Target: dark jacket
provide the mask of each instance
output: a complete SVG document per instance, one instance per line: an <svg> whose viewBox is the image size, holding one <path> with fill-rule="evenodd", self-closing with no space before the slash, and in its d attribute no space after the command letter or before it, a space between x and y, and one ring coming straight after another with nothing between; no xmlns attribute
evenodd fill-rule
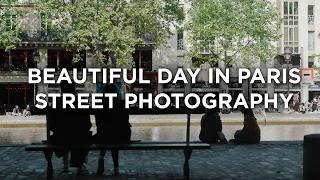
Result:
<svg viewBox="0 0 320 180"><path fill-rule="evenodd" d="M218 112L214 113L206 113L203 117L202 115L201 124L201 129L199 137L200 140L205 143L217 143L219 139L218 140L218 136L217 132L219 131L220 133L222 130L222 125L220 117L218 113Z"/></svg>
<svg viewBox="0 0 320 180"><path fill-rule="evenodd" d="M244 117L244 123L243 132L244 132L250 136L253 137L260 137L260 130L259 126L257 122L257 119L252 115L247 115L245 116Z"/></svg>
<svg viewBox="0 0 320 180"><path fill-rule="evenodd" d="M61 100L57 100L57 106L56 110L51 107L47 107L47 119L49 123L49 128L53 133L52 140L52 144L57 144L61 145L68 144L85 144L90 143L90 141L92 134L90 130L92 126L90 119L90 115L88 110L84 109L73 109L67 106L67 108L63 110Z"/></svg>
<svg viewBox="0 0 320 180"><path fill-rule="evenodd" d="M129 142L131 137L131 125L129 122L129 114L127 109L125 109L123 101L118 101L120 102L115 103L113 109L106 108L102 110L96 111L95 118L96 119L97 131L95 138L96 143L120 143Z"/></svg>

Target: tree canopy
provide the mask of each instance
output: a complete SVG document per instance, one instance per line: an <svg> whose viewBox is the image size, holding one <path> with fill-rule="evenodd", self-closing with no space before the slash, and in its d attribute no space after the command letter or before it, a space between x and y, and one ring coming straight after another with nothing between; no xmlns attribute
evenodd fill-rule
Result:
<svg viewBox="0 0 320 180"><path fill-rule="evenodd" d="M165 0L164 3L160 0L136 0L129 3L125 0L72 0L67 2L62 0L39 0L38 3L40 13L47 17L50 31L59 34L67 48L74 48L79 51L84 50L89 51L100 59L103 59L101 52L108 52L109 56L112 60L110 66L129 67L133 65L132 60L132 55L137 44L147 43L151 43L155 46L165 43L172 34L170 27L175 25L184 19L183 10L179 5L179 0Z"/></svg>
<svg viewBox="0 0 320 180"><path fill-rule="evenodd" d="M17 43L21 42L21 39L19 35L23 32L22 28L18 25L21 21L22 15L24 10L16 6L13 0L11 1L9 0L5 2L4 1L0 1L0 46L5 48L6 52L16 48ZM1 4L1 3L6 3L2 5Z"/></svg>
<svg viewBox="0 0 320 180"><path fill-rule="evenodd" d="M190 17L188 24L190 46L189 56L197 58L196 66L197 65L207 62L214 64L220 61L224 62L226 66L232 65L241 62L242 65L248 67L259 61L265 61L273 57L277 52L276 48L273 44L273 42L277 42L281 36L278 34L282 20L279 11L274 4L266 0L194 0L192 3L192 7L188 13Z"/></svg>
<svg viewBox="0 0 320 180"><path fill-rule="evenodd" d="M101 53L105 51L112 60L109 66L128 67L133 66L132 55L137 45L151 44L156 47L166 42L173 34L172 29L183 21L184 17L184 9L179 4L179 0L133 0L129 2L125 0L38 0L36 6L37 12L41 18L41 31L45 31L45 35L50 36L50 40L62 42L63 46L67 49L75 49L79 52L85 50L97 58L103 60L105 56ZM17 43L21 41L20 35L22 28L16 28L5 31L1 30L0 43L8 49L14 48ZM7 12L19 14L12 10L14 6L10 5L11 9L5 8ZM75 60L80 60L80 55L76 55ZM3 17L0 21L4 21Z"/></svg>

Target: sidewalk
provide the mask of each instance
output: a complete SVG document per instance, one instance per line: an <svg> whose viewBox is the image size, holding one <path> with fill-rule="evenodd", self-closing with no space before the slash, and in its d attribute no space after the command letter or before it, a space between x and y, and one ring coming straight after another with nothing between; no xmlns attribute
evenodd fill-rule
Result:
<svg viewBox="0 0 320 180"><path fill-rule="evenodd" d="M273 125L302 124L320 124L320 114L311 113L309 114L287 114L271 113L267 113L266 118L266 123L264 116L260 115L256 115L259 124L266 125ZM130 121L133 126L182 126L186 125L187 115L185 114L163 114L159 115L130 115ZM0 116L0 127L45 127L46 119L45 121L45 116L29 116L25 117L21 116ZM224 125L239 125L243 123L243 115L239 113L235 113L231 114L221 114L221 118ZM202 114L191 114L191 125L199 126ZM94 116L90 116L93 123L94 123Z"/></svg>
<svg viewBox="0 0 320 180"><path fill-rule="evenodd" d="M211 179L238 180L278 180L286 179L295 180L302 179L302 167L303 149L302 142L280 142L262 142L257 145L213 145L210 150L194 150L190 160L190 178L195 180L202 179L213 180ZM120 176L116 177L112 176L109 170L112 168L112 162L110 152L107 152L105 159L106 170L103 177L96 177L94 174L82 177L76 177L75 173L76 169L70 168L70 173L61 173L62 166L61 160L53 156L54 177L56 180L83 179L112 179L116 180L155 179L161 179L165 180L170 179L182 179L184 158L183 151L172 150L170 151L160 150L162 151L120 151ZM26 152L23 147L0 147L0 180L25 179L46 179L46 161L42 152ZM90 152L88 164L89 169L95 172L97 167L98 152Z"/></svg>

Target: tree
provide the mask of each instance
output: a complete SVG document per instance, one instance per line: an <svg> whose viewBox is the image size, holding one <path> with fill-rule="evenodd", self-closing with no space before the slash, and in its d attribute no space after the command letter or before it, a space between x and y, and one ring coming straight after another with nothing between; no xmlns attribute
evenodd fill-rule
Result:
<svg viewBox="0 0 320 180"><path fill-rule="evenodd" d="M145 42L151 43L156 47L166 42L168 38L172 36L171 25L175 26L184 19L184 14L183 10L179 5L179 0L136 0L129 3L125 0L73 0L69 1L63 0L38 0L38 9L41 14L48 18L43 18L43 22L47 24L46 29L52 33L56 34L56 40L62 41L64 46L68 49L72 48L79 51L85 50L97 58L101 60L105 59L102 52L107 52L108 55L112 61L108 64L111 67L133 67L132 55L137 45L142 44ZM79 60L80 56L78 54L75 60Z"/></svg>
<svg viewBox="0 0 320 180"><path fill-rule="evenodd" d="M188 55L198 59L196 66L205 62L213 64L223 61L226 67L241 62L242 65L249 67L258 61L265 61L274 56L278 52L272 43L277 41L281 36L278 33L282 20L278 10L275 5L267 0L193 0L192 7L189 12L190 18L188 25L188 29L190 33L190 39L191 47ZM202 51L208 52L205 55L198 53Z"/></svg>
<svg viewBox="0 0 320 180"><path fill-rule="evenodd" d="M14 1L7 0L5 4L1 4L5 2L0 2L0 47L3 47L8 52L16 48L17 43L21 42L20 34L21 34L23 30L22 29L19 25L21 21L23 12L23 9L15 5Z"/></svg>
<svg viewBox="0 0 320 180"><path fill-rule="evenodd" d="M316 54L314 55L313 56L314 60L314 64L313 64L312 68L314 68L315 72L315 77L316 75L319 79L320 77L320 66L315 63L315 61L318 57L318 62L320 62L320 54ZM318 35L319 39L320 37L320 32Z"/></svg>

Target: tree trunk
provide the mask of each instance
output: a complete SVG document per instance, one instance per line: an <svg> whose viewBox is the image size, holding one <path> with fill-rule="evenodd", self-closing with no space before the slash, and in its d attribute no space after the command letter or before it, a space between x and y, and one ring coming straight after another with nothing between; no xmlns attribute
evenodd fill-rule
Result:
<svg viewBox="0 0 320 180"><path fill-rule="evenodd" d="M110 62L110 66L108 67L112 68L116 68L116 57L115 53L111 52L109 54Z"/></svg>

